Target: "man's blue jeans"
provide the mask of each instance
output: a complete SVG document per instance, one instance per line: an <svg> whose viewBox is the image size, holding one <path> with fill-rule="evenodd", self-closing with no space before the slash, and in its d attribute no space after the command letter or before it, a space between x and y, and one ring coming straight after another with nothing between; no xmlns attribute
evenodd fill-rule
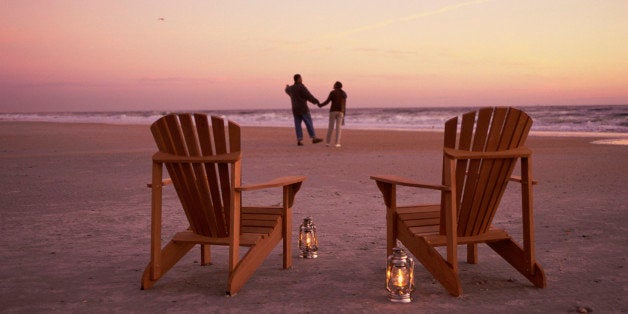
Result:
<svg viewBox="0 0 628 314"><path fill-rule="evenodd" d="M311 138L315 138L315 131L313 125L312 119L310 113L305 113L307 114L299 115L294 115L294 119L296 135L298 141L302 141L303 139L303 133L302 129L301 122L304 122L306 126L307 130L308 133Z"/></svg>

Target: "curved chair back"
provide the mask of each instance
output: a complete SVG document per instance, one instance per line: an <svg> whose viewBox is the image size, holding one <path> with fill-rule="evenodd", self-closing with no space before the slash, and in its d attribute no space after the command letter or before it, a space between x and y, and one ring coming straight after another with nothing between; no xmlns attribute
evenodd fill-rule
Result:
<svg viewBox="0 0 628 314"><path fill-rule="evenodd" d="M206 236L215 237L229 237L229 230L230 208L232 200L232 175L235 169L230 169L229 165L224 163L197 163L165 162L166 168L170 176L191 227L195 233ZM212 116L210 121L205 114L186 114L170 114L163 117L152 124L150 129L160 152L180 156L190 157L195 156L212 156L229 153L241 151L240 134L240 125L230 121L226 127L224 118ZM240 167L240 163L236 162L233 167Z"/></svg>
<svg viewBox="0 0 628 314"><path fill-rule="evenodd" d="M517 158L510 159L483 159L459 160L456 165L456 198L458 211L458 236L469 236L481 234L487 231L491 223L516 163ZM516 148L524 145L532 124L532 120L526 113L514 108L493 107L482 109L464 114L459 125L457 117L448 120L445 125L444 147L460 150L490 152L506 150ZM444 211L442 211L440 233L445 234L445 226Z"/></svg>

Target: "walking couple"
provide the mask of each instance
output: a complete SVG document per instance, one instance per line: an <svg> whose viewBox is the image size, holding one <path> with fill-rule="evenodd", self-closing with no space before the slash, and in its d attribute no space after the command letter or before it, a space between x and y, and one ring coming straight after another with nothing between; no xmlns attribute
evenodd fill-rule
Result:
<svg viewBox="0 0 628 314"><path fill-rule="evenodd" d="M297 145L302 146L303 142L302 122L304 122L308 133L314 144L322 142L322 139L316 137L313 123L307 103L308 101L316 105L320 108L331 102L329 118L329 125L326 140L326 145L329 146L331 142L331 137L335 125L336 130L335 147L341 147L340 141L341 133L341 125L343 124L347 94L343 91L341 82L335 82L333 89L325 101L321 103L312 95L302 82L302 78L300 74L294 74L294 85L286 85L285 91L291 98L293 115L297 140Z"/></svg>

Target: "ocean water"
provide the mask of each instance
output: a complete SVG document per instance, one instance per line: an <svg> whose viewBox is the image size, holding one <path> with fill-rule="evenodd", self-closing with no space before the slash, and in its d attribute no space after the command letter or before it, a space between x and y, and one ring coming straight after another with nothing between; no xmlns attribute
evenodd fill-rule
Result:
<svg viewBox="0 0 628 314"><path fill-rule="evenodd" d="M529 114L534 120L532 132L565 133L569 134L580 133L612 133L618 135L628 135L628 105L609 105L607 106L536 106L520 108ZM419 107L415 108L347 108L344 128L353 129L385 129L408 130L412 129L442 131L444 123L447 119L475 109L471 107ZM149 125L169 111L104 111L102 112L56 112L34 113L0 113L0 121L29 121L79 123L133 124ZM194 111L208 114L221 115L244 126L294 127L290 108L285 109L221 110ZM321 109L311 106L312 117L317 128L326 128L328 120L328 108Z"/></svg>

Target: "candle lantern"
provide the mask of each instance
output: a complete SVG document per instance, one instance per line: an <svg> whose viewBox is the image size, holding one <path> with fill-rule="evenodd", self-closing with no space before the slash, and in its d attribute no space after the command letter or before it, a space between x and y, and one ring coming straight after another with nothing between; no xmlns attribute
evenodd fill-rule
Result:
<svg viewBox="0 0 628 314"><path fill-rule="evenodd" d="M299 235L298 242L300 253L300 257L305 258L317 258L318 242L316 232L316 226L313 224L311 216L304 219L300 227L299 231Z"/></svg>
<svg viewBox="0 0 628 314"><path fill-rule="evenodd" d="M411 302L410 294L414 289L414 262L412 258L408 256L404 250L398 247L395 247L392 254L387 258L386 283L386 288L388 292L389 300L393 302L407 303Z"/></svg>

